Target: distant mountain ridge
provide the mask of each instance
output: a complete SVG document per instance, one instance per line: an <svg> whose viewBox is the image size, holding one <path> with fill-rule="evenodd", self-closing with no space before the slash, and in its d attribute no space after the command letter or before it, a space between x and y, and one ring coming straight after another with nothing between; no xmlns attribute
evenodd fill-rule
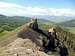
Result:
<svg viewBox="0 0 75 56"><path fill-rule="evenodd" d="M41 15L34 15L35 17L45 19L49 20L53 22L56 22L57 23L66 21L70 20L75 19L75 16L53 16ZM27 16L30 17L34 17L32 16Z"/></svg>
<svg viewBox="0 0 75 56"><path fill-rule="evenodd" d="M48 20L53 22L59 23L60 22L68 21L69 20L75 19L75 16L48 16L48 15L29 15L29 16L26 15L26 16L17 16L17 17L29 17L29 18L32 18L35 17L40 19ZM14 16L8 16L8 17L14 17ZM5 16L5 15L4 15ZM16 16L15 17L16 17Z"/></svg>
<svg viewBox="0 0 75 56"><path fill-rule="evenodd" d="M62 26L67 27L75 27L75 19L67 21L60 23L58 23Z"/></svg>

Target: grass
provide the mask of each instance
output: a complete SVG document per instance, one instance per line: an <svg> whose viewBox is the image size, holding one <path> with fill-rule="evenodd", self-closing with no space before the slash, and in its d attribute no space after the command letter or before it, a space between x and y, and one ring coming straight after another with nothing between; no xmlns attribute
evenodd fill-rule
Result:
<svg viewBox="0 0 75 56"><path fill-rule="evenodd" d="M2 37L8 34L10 32L6 31L3 31L5 32L0 33L0 40L2 40L6 38L7 37Z"/></svg>
<svg viewBox="0 0 75 56"><path fill-rule="evenodd" d="M13 36L17 34L16 33L21 29L17 29L21 27L18 27L18 28L12 31L5 31L1 33L0 34L0 42L4 40Z"/></svg>
<svg viewBox="0 0 75 56"><path fill-rule="evenodd" d="M69 29L69 33L70 32L75 34L75 27L67 27Z"/></svg>
<svg viewBox="0 0 75 56"><path fill-rule="evenodd" d="M5 31L1 33L0 32L0 37L1 37L7 34L8 32L9 31Z"/></svg>
<svg viewBox="0 0 75 56"><path fill-rule="evenodd" d="M2 43L5 44L9 42L11 42L18 37L16 36L18 33L19 32L25 28L27 27L24 25L20 27L19 27L16 29L12 31L8 32L9 31L5 31L1 33L0 34L0 44L2 44ZM5 42L6 43L4 43L4 42Z"/></svg>
<svg viewBox="0 0 75 56"><path fill-rule="evenodd" d="M26 28L26 24L22 26L15 29L16 30L10 31L5 31L1 33L0 34L0 42L7 39L12 37L22 30Z"/></svg>

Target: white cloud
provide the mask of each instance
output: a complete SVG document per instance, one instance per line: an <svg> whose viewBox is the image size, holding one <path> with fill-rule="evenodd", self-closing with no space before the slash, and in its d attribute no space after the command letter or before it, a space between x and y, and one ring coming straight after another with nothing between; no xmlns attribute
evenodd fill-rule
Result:
<svg viewBox="0 0 75 56"><path fill-rule="evenodd" d="M71 9L61 9L49 8L45 8L31 7L25 7L20 5L8 3L2 2L0 2L0 14L3 14L11 16L19 16L32 15L43 15L56 16L63 16L61 15L66 16L75 16L75 11Z"/></svg>

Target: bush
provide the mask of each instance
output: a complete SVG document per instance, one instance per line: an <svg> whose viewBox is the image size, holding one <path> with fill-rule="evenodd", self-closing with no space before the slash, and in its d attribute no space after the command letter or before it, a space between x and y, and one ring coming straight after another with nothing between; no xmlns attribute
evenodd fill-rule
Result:
<svg viewBox="0 0 75 56"><path fill-rule="evenodd" d="M10 31L14 29L12 28L11 27L7 25L4 25L1 27L3 30Z"/></svg>
<svg viewBox="0 0 75 56"><path fill-rule="evenodd" d="M2 33L4 31L1 27L0 29L0 33Z"/></svg>

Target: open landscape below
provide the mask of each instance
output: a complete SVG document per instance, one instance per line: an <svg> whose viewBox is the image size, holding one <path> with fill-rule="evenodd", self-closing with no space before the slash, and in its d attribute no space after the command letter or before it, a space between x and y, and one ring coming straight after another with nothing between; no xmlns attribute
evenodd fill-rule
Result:
<svg viewBox="0 0 75 56"><path fill-rule="evenodd" d="M0 56L18 56L16 55L21 56L59 56L59 55L58 51L54 52L51 52L48 54L42 51L39 51L40 46L36 44L36 39L34 42L30 39L28 38L32 37L33 39L39 37L39 36L44 37L46 37L40 33L38 33L38 32L33 30L27 27L29 26L27 26L30 22L30 18L29 17L23 18L25 17L8 17L8 18L5 16L1 15L0 18L1 22L0 23L0 28L1 26L0 31ZM74 28L69 27L71 28L69 28L65 27L67 28L60 27L59 24L53 23L55 22L47 21L46 19L46 21L42 19L40 20L38 19L39 28L43 30L48 30L50 28L55 27L57 34L58 38L62 41L63 41L66 46L67 46L69 54L69 56L75 56L74 52L75 54L75 32ZM20 32L22 32L21 35L24 35L20 37L18 36ZM23 37L25 38L27 39L23 39ZM39 39L38 44L40 41ZM2 19L3 17L4 19L5 20ZM5 19L6 18L8 19Z"/></svg>

